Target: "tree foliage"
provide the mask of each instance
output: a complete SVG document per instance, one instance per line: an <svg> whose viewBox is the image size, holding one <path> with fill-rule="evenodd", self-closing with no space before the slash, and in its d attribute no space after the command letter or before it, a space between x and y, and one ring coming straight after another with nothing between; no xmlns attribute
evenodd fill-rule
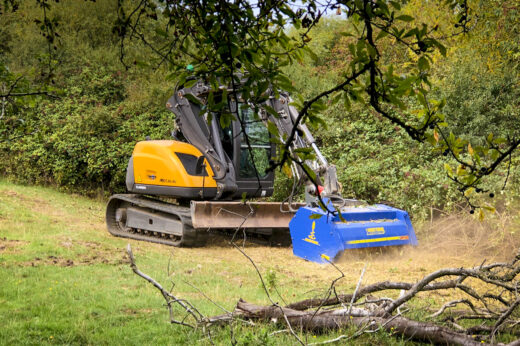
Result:
<svg viewBox="0 0 520 346"><path fill-rule="evenodd" d="M445 165L446 173L475 208L469 196L474 190L480 193L482 180L496 170L501 163L511 159L511 155L520 144L517 131L504 137L488 136L478 146L450 131L444 110L446 100L432 98L431 67L438 56L446 57L447 51L444 40L455 36L467 34L479 24L476 10L488 10L466 1L441 1L437 7L452 14L443 18L452 22L452 27L435 23L422 22L404 1L338 1L323 5L315 1L306 1L302 7L294 6L288 1L233 2L188 0L184 1L140 2L128 16L120 10L120 32L123 42L126 37L136 35L148 43L141 30L143 16L156 20L159 27L156 31L164 36L166 42L156 52L169 61L176 74L188 63L194 66L196 75L211 82L217 91L218 82L229 85L249 103L258 104L267 88L295 90L282 68L296 62L304 62L303 52L312 52L309 47L310 33L325 12L331 9L345 12L349 23L339 34L348 38L345 53L346 63L341 64L334 85L307 98L296 98L295 103L300 111L296 122L317 125L322 121L318 114L326 109L326 98L333 104L342 101L348 110L354 104L360 104L402 129L416 142L429 142L438 153L451 156L458 166ZM280 141L279 156L272 168L293 162L303 166L307 157L289 152L289 146L297 135L297 125L289 136ZM408 52L405 59L392 59L385 48L394 46L387 51L394 54L399 50ZM216 98L210 97L205 107L222 109L222 105L215 103ZM244 85L236 75L240 72L248 75L248 81ZM287 24L296 29L293 35L286 35ZM228 102L224 96L218 103ZM179 77L182 84L186 74ZM395 60L404 62L398 66ZM157 18L158 12L163 18Z"/></svg>
<svg viewBox="0 0 520 346"><path fill-rule="evenodd" d="M514 169L508 168L518 145L518 35L510 35L517 30L517 8L505 1L477 2L457 0L433 2L415 1L340 1L323 4L312 0L300 4L285 0L247 1L119 1L99 1L63 4L55 1L5 2L0 18L6 39L2 44L1 62L10 75L2 74L1 81L6 88L22 73L26 91L43 90L58 95L53 89L41 89L42 82L62 92L59 100L35 99L32 109L27 99L8 95L10 107L18 102L20 107L9 109L10 116L32 126L19 127L23 141L2 140L2 155L28 163L22 178L90 189L101 186L116 190L122 188L124 166L133 142L147 135L164 139L172 129L172 120L162 107L174 83L189 85L188 77L192 74L213 84L235 85L236 93L229 96L257 104L263 100L267 89L290 91L299 110L298 122L310 125L326 153L338 166L346 195L376 201L387 201L418 213L427 205L445 208L458 201L457 190L463 193L473 207L486 205L477 192L495 193ZM304 165L308 154L289 152L289 144L299 134L296 127L289 137L277 139L279 150L272 169L296 162ZM223 110L227 97L212 97L204 107ZM16 165L4 159L3 174L15 174ZM4 133L16 131L13 123L4 121ZM34 160L35 151L48 159ZM230 121L236 115L229 113L222 120ZM238 75L249 76L244 84ZM193 72L185 70L187 65L193 65Z"/></svg>

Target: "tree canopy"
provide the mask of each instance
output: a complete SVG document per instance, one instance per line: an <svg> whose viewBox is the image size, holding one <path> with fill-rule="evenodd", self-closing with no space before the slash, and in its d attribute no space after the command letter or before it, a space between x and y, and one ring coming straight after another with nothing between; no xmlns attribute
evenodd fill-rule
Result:
<svg viewBox="0 0 520 346"><path fill-rule="evenodd" d="M474 208L487 205L482 196L493 196L498 182L491 175L500 171L503 185L508 180L520 139L518 124L518 61L517 8L506 1L475 2L466 0L412 1L355 0L330 2L274 0L258 1L128 1L69 4L42 0L21 2L10 0L3 3L1 18L4 41L0 58L3 107L9 107L10 118L2 123L4 152L40 160L51 160L53 165L44 164L50 180L72 186L79 183L74 171L85 169L95 182L100 180L113 190L122 180L126 157L121 148L129 149L136 134L166 135L172 123L158 105L147 107L168 93L161 80L165 74L169 83L190 84L187 78L193 74L216 86L220 83L231 85L250 103L257 104L264 99L267 88L290 91L299 111L298 121L315 128L327 154L338 160L346 191L369 200L391 199L390 190L420 195L426 181L436 188L453 191L444 187L446 176ZM273 163L273 169L295 162L304 163L312 154L307 151L292 153L287 149L297 133L296 126L288 138L280 138L278 156ZM71 116L88 128L106 124L92 132L107 133L101 141L86 139L84 143L70 143L83 132L75 127L54 129L52 122L68 122ZM427 178L416 168L425 160L442 167ZM58 96L60 100L53 103L43 99L31 103L25 95L33 92ZM380 176L385 160L388 169L399 173L395 181L386 173L379 183L373 184L367 176ZM89 159L78 160L75 170L66 162L68 157L80 158L81 150L97 148ZM361 170L352 159L368 155L378 157ZM220 110L227 97L213 97L204 107ZM38 114L19 116L22 107L35 106ZM71 141L55 144L63 130ZM13 143L16 131L25 136L27 141ZM436 194L433 203L443 204L446 194ZM129 83L130 80L147 80L149 90L141 83ZM50 147L54 148L60 159L50 158ZM238 74L248 76L246 83L239 83ZM235 116L230 113L220 119L225 123ZM29 139L29 134L43 144L39 147ZM3 166L4 173L12 174L14 168ZM41 114L47 114L46 125L42 126ZM22 43L29 34L33 45ZM131 125L136 110L140 120ZM270 126L274 139L280 134ZM391 156L397 159L382 158L382 152ZM134 100L131 107L121 101ZM17 22L22 15L26 21Z"/></svg>

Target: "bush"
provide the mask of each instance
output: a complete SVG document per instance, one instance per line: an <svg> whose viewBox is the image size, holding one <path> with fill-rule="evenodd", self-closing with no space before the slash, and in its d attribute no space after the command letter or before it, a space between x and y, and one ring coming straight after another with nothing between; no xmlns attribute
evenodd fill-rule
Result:
<svg viewBox="0 0 520 346"><path fill-rule="evenodd" d="M92 193L100 189L107 192L124 191L124 182L127 163L136 140L144 140L146 136L156 139L168 138L173 126L173 114L151 102L134 102L125 98L125 87L120 73L110 73L101 68L97 72L87 68L71 78L75 86L70 87L62 98L56 101L48 100L41 103L26 116L33 124L34 132L16 141L0 143L0 172L22 182L55 184L68 190L81 191Z"/></svg>

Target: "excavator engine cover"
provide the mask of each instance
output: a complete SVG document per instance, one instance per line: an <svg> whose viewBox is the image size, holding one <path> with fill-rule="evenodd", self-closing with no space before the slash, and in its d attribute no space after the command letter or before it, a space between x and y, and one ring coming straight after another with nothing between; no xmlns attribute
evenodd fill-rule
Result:
<svg viewBox="0 0 520 346"><path fill-rule="evenodd" d="M332 262L346 249L400 245L417 245L417 240L408 213L404 211L384 205L374 205L376 206L346 207L341 209L342 218L319 208L303 207L298 210L289 225L292 241L294 255L310 261L320 263Z"/></svg>
<svg viewBox="0 0 520 346"><path fill-rule="evenodd" d="M182 198L201 199L215 197L218 186L213 178L213 171L209 165L205 165L205 169L197 172L197 161L202 157L202 153L194 146L190 144L172 140L151 140L138 142L135 146L127 170L127 191L135 193L152 195L171 196Z"/></svg>

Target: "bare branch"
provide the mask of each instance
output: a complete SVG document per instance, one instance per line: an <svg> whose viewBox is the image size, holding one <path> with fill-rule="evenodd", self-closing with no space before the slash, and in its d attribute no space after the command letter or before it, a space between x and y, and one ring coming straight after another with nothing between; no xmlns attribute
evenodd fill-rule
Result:
<svg viewBox="0 0 520 346"><path fill-rule="evenodd" d="M141 277L150 283L159 290L166 301L167 305L170 315L170 319L171 323L179 324L185 326L192 328L196 328L196 326L186 323L182 320L183 321L178 321L173 318L173 312L172 303L175 303L182 307L186 312L186 313L194 318L197 323L200 323L203 319L203 315L187 301L178 298L173 295L169 292L164 289L158 282L146 274L140 271L137 267L133 253L129 243L127 246L127 253L129 257L131 267L134 273Z"/></svg>
<svg viewBox="0 0 520 346"><path fill-rule="evenodd" d="M454 300L449 302L445 304L436 312L428 316L429 318L433 318L438 316L442 314L445 310L449 308L454 307L459 304L467 304L472 310L476 312L473 305L469 300L465 299L462 299L458 300Z"/></svg>
<svg viewBox="0 0 520 346"><path fill-rule="evenodd" d="M493 340L498 329L514 311L520 303L520 298L517 298L506 311L502 314L493 327L491 334L491 337Z"/></svg>
<svg viewBox="0 0 520 346"><path fill-rule="evenodd" d="M352 296L348 310L348 311L347 315L350 316L350 315L354 301L355 303L356 296L363 278L367 266L366 262L365 264L360 275L360 277L357 284L354 292L352 295Z"/></svg>

